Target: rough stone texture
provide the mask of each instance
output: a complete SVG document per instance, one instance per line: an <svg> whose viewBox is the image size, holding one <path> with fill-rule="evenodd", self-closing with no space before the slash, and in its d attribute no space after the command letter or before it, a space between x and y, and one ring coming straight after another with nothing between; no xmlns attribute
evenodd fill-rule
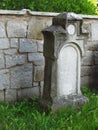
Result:
<svg viewBox="0 0 98 130"><path fill-rule="evenodd" d="M52 22L51 20L47 18L44 19L41 17L38 18L34 17L30 19L32 20L29 21L28 29L27 38L39 39L43 39L43 37L41 31L48 26L49 26L53 23ZM39 25L39 23L40 23L40 24ZM34 31L35 30L37 31Z"/></svg>
<svg viewBox="0 0 98 130"><path fill-rule="evenodd" d="M98 23L92 23L92 27L91 25L92 29L91 27L92 31L92 40L96 41L97 39L98 41Z"/></svg>
<svg viewBox="0 0 98 130"><path fill-rule="evenodd" d="M6 37L6 35L5 26L3 22L0 22L0 37Z"/></svg>
<svg viewBox="0 0 98 130"><path fill-rule="evenodd" d="M34 69L34 81L40 81L44 80L44 66L35 66Z"/></svg>
<svg viewBox="0 0 98 130"><path fill-rule="evenodd" d="M26 21L22 21L21 19L21 21L17 21L13 20L14 21L8 21L7 26L7 31L8 37L16 38L20 37L18 38L22 37L26 37L27 26L27 22Z"/></svg>
<svg viewBox="0 0 98 130"><path fill-rule="evenodd" d="M0 101L4 101L4 90L0 90Z"/></svg>
<svg viewBox="0 0 98 130"><path fill-rule="evenodd" d="M44 65L44 57L42 53L28 53L28 59L29 61L34 63L34 65Z"/></svg>
<svg viewBox="0 0 98 130"><path fill-rule="evenodd" d="M39 82L37 82L33 81L33 85L34 87L39 86Z"/></svg>
<svg viewBox="0 0 98 130"><path fill-rule="evenodd" d="M22 52L37 52L37 48L36 41L29 39L20 39L20 44L19 51Z"/></svg>
<svg viewBox="0 0 98 130"><path fill-rule="evenodd" d="M33 74L32 69L32 64L30 63L26 64L23 64L25 65L14 67L16 68L11 68L11 88L23 88L32 87L32 75L33 77L32 72Z"/></svg>
<svg viewBox="0 0 98 130"><path fill-rule="evenodd" d="M6 68L7 68L18 65L24 64L26 61L26 56L24 55L15 55L9 56L11 55L7 55L5 56L6 64Z"/></svg>
<svg viewBox="0 0 98 130"><path fill-rule="evenodd" d="M38 52L43 52L43 41L41 40L42 41L38 40L40 41L37 40Z"/></svg>
<svg viewBox="0 0 98 130"><path fill-rule="evenodd" d="M11 47L16 48L18 48L19 44L18 46L19 43L17 38L12 38L10 42L11 42L10 45L11 43Z"/></svg>
<svg viewBox="0 0 98 130"><path fill-rule="evenodd" d="M0 38L0 49L6 49L10 47L9 42L10 41L6 38Z"/></svg>
<svg viewBox="0 0 98 130"><path fill-rule="evenodd" d="M96 51L94 52L95 58L95 65L98 65L98 51Z"/></svg>
<svg viewBox="0 0 98 130"><path fill-rule="evenodd" d="M17 100L17 90L15 89L6 89L5 94L5 101L14 102Z"/></svg>
<svg viewBox="0 0 98 130"><path fill-rule="evenodd" d="M0 50L0 69L3 68L5 68L5 64L3 52Z"/></svg>
<svg viewBox="0 0 98 130"><path fill-rule="evenodd" d="M38 97L39 95L39 87L32 87L34 88L30 88L22 89L18 90L18 98L20 99L29 98Z"/></svg>
<svg viewBox="0 0 98 130"><path fill-rule="evenodd" d="M35 86L33 92L38 93L42 93L43 87L44 82L42 81L34 81L34 77L37 80L39 75L41 80L42 80L41 73L40 66L43 66L44 62L43 51L43 37L41 31L52 24L52 18L58 14L56 13L52 13L34 12L24 9L26 10L17 11L13 11L1 10L0 13L0 66L0 95L0 99L4 100L4 93L11 85L11 89L15 88L16 89L22 87L23 88L23 93L27 91L28 91L33 88L24 89L27 86ZM97 55L98 47L98 17L96 16L92 16L82 15L84 19L83 20L83 25L81 31L82 33L85 32L89 31L90 32L88 36L86 34L87 38L87 44L85 44L86 48L86 54L83 60L81 72L81 81L81 86L84 85L89 87L89 86L93 87L95 86L93 85L98 86L98 79L97 81L98 73L98 53ZM56 44L60 50L61 42L63 43L67 40L66 39L62 39L61 36L62 32L65 35L64 29L63 28L61 34L56 36L57 40ZM79 39L78 41L78 45L80 48L84 48L81 41L79 30L78 31L78 35L77 39ZM25 64L29 64L32 65L29 63L34 63L34 67L32 68L27 67L28 71L24 72ZM54 44L50 41L50 37L48 37L49 39L49 45L47 48ZM75 43L75 39L73 39L73 35L72 34L69 38ZM53 50L47 49L49 55L52 54ZM70 13L72 18L73 20L73 13ZM53 72L57 71L54 67ZM54 80L55 80L53 77L53 84L55 84ZM55 33L57 28L56 26L55 30L54 35ZM46 79L48 79L48 83L50 82L49 78ZM54 91L55 88L50 89ZM72 29L68 31L71 33L73 32L70 32ZM62 23L65 25L65 22ZM50 92L48 91L47 95ZM75 23L75 27L77 27L76 25ZM11 96L10 101L12 97L13 96ZM61 29L62 27L58 28ZM54 57L50 57L53 58L54 60ZM73 22L72 25L74 25ZM4 68L7 67L7 69ZM52 76L55 77L55 75ZM82 38L83 39L84 35ZM15 56L17 55L18 57ZM31 76L26 76L29 75ZM32 80L33 77L33 82ZM10 82L11 79L11 84ZM7 101L7 96L6 99Z"/></svg>
<svg viewBox="0 0 98 130"><path fill-rule="evenodd" d="M0 90L1 90L5 89L10 88L10 77L9 70L7 69L3 69L5 70L0 70Z"/></svg>
<svg viewBox="0 0 98 130"><path fill-rule="evenodd" d="M80 107L85 104L88 100L85 96L77 95L69 95L68 98L64 97L58 98L60 99L55 99L53 104L51 108L53 109L51 110L56 110L63 107L67 107L78 106Z"/></svg>
<svg viewBox="0 0 98 130"><path fill-rule="evenodd" d="M94 87L96 83L95 82L95 77L91 76L84 76L82 77L81 78L81 86L84 87L82 86L90 87Z"/></svg>
<svg viewBox="0 0 98 130"><path fill-rule="evenodd" d="M95 66L82 66L81 70L81 74L82 78L84 76L90 76L93 75L91 76L95 75Z"/></svg>
<svg viewBox="0 0 98 130"><path fill-rule="evenodd" d="M91 51L86 51L86 55L83 59L82 61L82 65L94 65L94 53Z"/></svg>
<svg viewBox="0 0 98 130"><path fill-rule="evenodd" d="M93 51L98 51L98 43L96 42L91 43L93 42L87 42L86 48L88 49L86 50Z"/></svg>
<svg viewBox="0 0 98 130"><path fill-rule="evenodd" d="M9 55L13 55L17 53L17 50L15 49L6 49L8 50L4 50L4 54Z"/></svg>

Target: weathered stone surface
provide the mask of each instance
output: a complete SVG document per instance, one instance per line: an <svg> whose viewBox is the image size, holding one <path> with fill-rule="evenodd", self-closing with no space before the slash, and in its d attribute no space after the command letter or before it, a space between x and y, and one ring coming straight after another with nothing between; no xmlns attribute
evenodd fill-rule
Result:
<svg viewBox="0 0 98 130"><path fill-rule="evenodd" d="M17 90L15 89L6 89L5 94L5 101L13 102L17 100Z"/></svg>
<svg viewBox="0 0 98 130"><path fill-rule="evenodd" d="M93 66L82 66L81 70L81 74L82 78L84 76L91 76L92 74L92 77L95 73L95 67Z"/></svg>
<svg viewBox="0 0 98 130"><path fill-rule="evenodd" d="M34 88L30 88L22 89L18 90L18 99L30 98L34 97L38 97L39 95L39 87L32 87Z"/></svg>
<svg viewBox="0 0 98 130"><path fill-rule="evenodd" d="M90 87L94 87L95 83L95 77L91 76L85 76L81 77L81 84L82 88L83 86Z"/></svg>
<svg viewBox="0 0 98 130"><path fill-rule="evenodd" d="M80 53L77 47L73 45L68 44L70 45L68 46L63 46L63 48L62 48L60 53L59 56L57 63L58 67L57 66L58 71L57 69L58 72L57 77L57 90L58 88L57 96L61 96L74 95L78 93L79 95L80 93ZM78 92L75 91L78 90Z"/></svg>
<svg viewBox="0 0 98 130"><path fill-rule="evenodd" d="M7 55L5 56L6 64L6 68L18 65L24 64L25 63L27 59L25 55L15 55L9 56L11 55Z"/></svg>
<svg viewBox="0 0 98 130"><path fill-rule="evenodd" d="M96 51L94 52L95 58L95 64L98 65L98 51Z"/></svg>
<svg viewBox="0 0 98 130"><path fill-rule="evenodd" d="M5 64L3 52L0 50L0 68L5 68Z"/></svg>
<svg viewBox="0 0 98 130"><path fill-rule="evenodd" d="M98 51L98 43L96 42L87 42L86 48L88 49L86 50L93 51Z"/></svg>
<svg viewBox="0 0 98 130"><path fill-rule="evenodd" d="M0 101L4 101L4 90L0 90Z"/></svg>
<svg viewBox="0 0 98 130"><path fill-rule="evenodd" d="M1 38L0 41L0 49L6 49L10 47L9 42L10 41L6 38Z"/></svg>
<svg viewBox="0 0 98 130"><path fill-rule="evenodd" d="M33 81L33 87L35 87L39 86L39 82L37 82Z"/></svg>
<svg viewBox="0 0 98 130"><path fill-rule="evenodd" d="M20 44L19 51L22 52L37 52L37 48L36 41L29 39L20 39Z"/></svg>
<svg viewBox="0 0 98 130"><path fill-rule="evenodd" d="M5 88L10 88L10 74L8 69L3 69L5 70L0 70L0 90L7 89Z"/></svg>
<svg viewBox="0 0 98 130"><path fill-rule="evenodd" d="M6 37L5 26L3 22L0 22L0 37Z"/></svg>
<svg viewBox="0 0 98 130"><path fill-rule="evenodd" d="M41 31L48 26L50 26L52 22L51 20L46 17L44 20L43 17L39 17L39 18L34 17L30 19L32 20L29 21L28 31L27 34L27 38L40 39L44 38L43 37ZM40 24L39 25L39 23L40 23Z"/></svg>
<svg viewBox="0 0 98 130"><path fill-rule="evenodd" d="M94 65L94 53L91 51L86 51L86 56L84 58L83 56L82 65Z"/></svg>
<svg viewBox="0 0 98 130"><path fill-rule="evenodd" d="M98 23L92 23L91 27L92 33L92 40L96 41L97 39L98 41Z"/></svg>
<svg viewBox="0 0 98 130"><path fill-rule="evenodd" d="M17 37L15 38L20 37L26 37L27 23L26 21L16 21L12 20L14 21L8 21L7 26L7 31L8 37L13 37L11 38L15 37L13 38Z"/></svg>
<svg viewBox="0 0 98 130"><path fill-rule="evenodd" d="M44 65L44 61L45 63L44 58L44 57L42 53L28 53L28 59L29 61L34 63L34 65Z"/></svg>
<svg viewBox="0 0 98 130"><path fill-rule="evenodd" d="M9 55L13 55L17 53L17 50L15 49L7 49L9 50L4 50L4 54Z"/></svg>
<svg viewBox="0 0 98 130"><path fill-rule="evenodd" d="M32 72L33 74L32 69L32 64L30 63L20 66L18 66L14 68L11 68L11 88L23 88L32 87Z"/></svg>
<svg viewBox="0 0 98 130"><path fill-rule="evenodd" d="M34 69L34 81L40 81L44 80L44 66L35 66Z"/></svg>
<svg viewBox="0 0 98 130"><path fill-rule="evenodd" d="M43 52L43 41L41 40L38 41L37 39L38 52Z"/></svg>
<svg viewBox="0 0 98 130"><path fill-rule="evenodd" d="M10 42L11 42L10 45L11 43L11 47L16 48L18 48L19 44L18 39L16 38L12 38Z"/></svg>

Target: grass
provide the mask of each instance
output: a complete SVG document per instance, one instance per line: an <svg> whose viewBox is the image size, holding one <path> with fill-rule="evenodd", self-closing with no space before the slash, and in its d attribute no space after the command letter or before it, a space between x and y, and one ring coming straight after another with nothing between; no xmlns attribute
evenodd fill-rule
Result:
<svg viewBox="0 0 98 130"><path fill-rule="evenodd" d="M83 91L83 94L89 98L89 102L86 104L81 108L68 108L61 110L57 112L50 112L49 114L45 114L45 113L40 111L39 102L38 104L38 99L33 99L30 101L26 100L21 102L18 102L12 105L7 103L0 103L0 130L98 130L98 93L96 92L91 92L86 88L85 88L81 91Z"/></svg>

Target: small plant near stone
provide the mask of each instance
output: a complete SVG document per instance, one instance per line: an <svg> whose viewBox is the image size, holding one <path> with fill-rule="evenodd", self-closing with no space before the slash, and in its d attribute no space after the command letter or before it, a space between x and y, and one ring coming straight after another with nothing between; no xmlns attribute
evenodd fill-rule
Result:
<svg viewBox="0 0 98 130"><path fill-rule="evenodd" d="M56 112L50 111L47 115L45 112L41 112L40 110L39 103L39 99L25 100L21 102L18 102L14 104L4 103L0 103L0 130L97 130L98 128L98 92L91 92L88 88L84 87L82 89L83 94L89 98L89 102L85 104L82 108L68 108L60 110Z"/></svg>

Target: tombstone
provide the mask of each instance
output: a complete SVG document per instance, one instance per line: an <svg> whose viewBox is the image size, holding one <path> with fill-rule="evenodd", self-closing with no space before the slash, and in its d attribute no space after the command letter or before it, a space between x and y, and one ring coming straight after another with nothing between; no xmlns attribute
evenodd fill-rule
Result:
<svg viewBox="0 0 98 130"><path fill-rule="evenodd" d="M56 109L60 107L70 106L77 105L83 105L87 100L87 98L82 95L80 87L81 62L82 58L85 54L85 49L86 39L88 32L84 29L82 25L83 21L82 17L74 13L63 13L53 18L52 25L44 30L43 29L44 41L44 50L45 62L45 66L44 81L43 96L41 102L41 104L44 108L51 107L51 109Z"/></svg>

